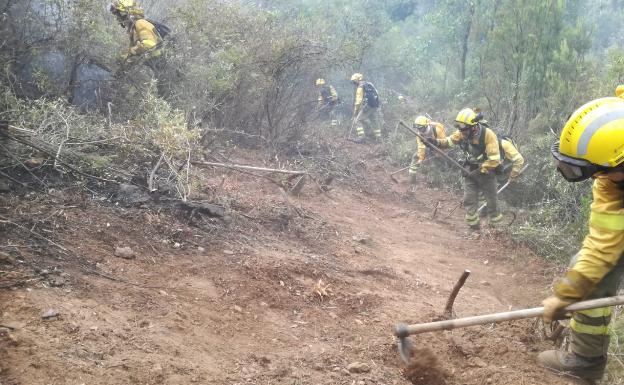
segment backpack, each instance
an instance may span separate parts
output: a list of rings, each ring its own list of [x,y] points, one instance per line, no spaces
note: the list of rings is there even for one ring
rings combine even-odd
[[[149,19],[145,19],[154,26],[161,39],[165,39],[171,32],[171,28],[166,25],[157,21],[156,21]]]
[[[380,104],[379,95],[376,89],[372,83],[367,82],[363,82],[362,86],[364,91],[364,97],[368,106],[373,108],[377,108]]]
[[[518,151],[518,147],[514,140],[509,136],[505,134],[501,134],[496,137],[498,137],[499,145],[499,149],[501,161],[502,163],[505,159],[505,152],[502,146],[502,140],[506,140],[509,141]]]

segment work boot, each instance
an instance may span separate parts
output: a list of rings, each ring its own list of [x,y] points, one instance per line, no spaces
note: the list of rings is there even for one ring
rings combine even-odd
[[[591,357],[583,357],[571,352],[567,352],[555,350],[549,350],[539,354],[537,360],[540,365],[544,367],[589,381],[600,380],[604,373],[607,360],[605,356]]]

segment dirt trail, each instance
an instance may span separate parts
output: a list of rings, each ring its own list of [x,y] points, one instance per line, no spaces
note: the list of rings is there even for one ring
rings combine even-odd
[[[473,272],[456,301],[455,310],[458,317],[537,305],[551,282],[552,268],[522,249],[514,248],[491,234],[479,240],[466,240],[460,210],[445,218],[458,201],[453,195],[420,187],[409,193],[406,184],[395,185],[387,178],[382,165],[365,146],[351,145],[346,149],[366,164],[367,180],[358,186],[338,181],[330,192],[321,194],[309,185],[294,203],[302,211],[303,219],[285,204],[273,185],[241,176],[228,176],[222,188],[241,215],[234,215],[231,224],[197,227],[155,210],[104,205],[94,201],[64,206],[35,208],[43,214],[61,209],[55,229],[55,240],[86,259],[107,274],[145,287],[133,286],[92,275],[57,253],[46,262],[52,271],[15,290],[0,290],[0,324],[15,327],[0,329],[0,384],[407,384],[391,333],[394,323],[428,322],[441,314],[450,289],[465,268]],[[427,334],[412,338],[419,348],[429,348],[437,358],[442,371],[447,371],[446,384],[569,384],[532,363],[537,350],[549,346],[539,340],[531,321],[520,322]],[[135,259],[126,260],[113,256],[114,246],[130,246],[138,253]],[[416,384],[431,385],[444,383],[442,379],[411,374]],[[34,258],[26,247],[9,255],[33,262]],[[45,309],[56,309],[60,315],[47,320],[40,318]],[[206,185],[219,185],[221,178],[206,172]],[[320,279],[328,295],[321,298],[313,289]],[[437,219],[431,220],[432,208],[441,201]],[[35,202],[19,202],[33,210]],[[5,242],[17,242],[13,233]]]

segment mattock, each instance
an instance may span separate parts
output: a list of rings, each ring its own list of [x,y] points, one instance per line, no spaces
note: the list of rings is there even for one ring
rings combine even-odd
[[[401,358],[408,365],[412,352],[411,344],[408,337],[412,335],[435,331],[449,330],[471,326],[482,325],[529,318],[539,317],[544,314],[544,307],[538,307],[513,311],[468,317],[427,323],[407,325],[403,324],[395,325],[394,334],[398,339],[398,347]],[[562,319],[569,318],[568,313],[578,311],[620,305],[624,304],[624,295],[577,302],[568,306],[560,311],[557,319]]]

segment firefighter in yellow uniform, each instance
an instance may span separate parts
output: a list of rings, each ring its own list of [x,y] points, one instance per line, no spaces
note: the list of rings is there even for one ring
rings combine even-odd
[[[559,142],[555,143],[551,149],[559,171],[568,182],[576,182],[593,178],[593,199],[589,223],[589,230],[578,253],[573,257],[570,267],[562,278],[555,283],[552,296],[543,301],[545,322],[551,322],[562,308],[574,302],[616,295],[620,280],[624,274],[624,178],[624,100],[616,96],[593,100],[576,110],[569,119],[562,130]],[[538,362],[543,366],[583,378],[591,383],[603,377],[610,340],[608,326],[612,316],[612,307],[605,308],[574,312],[570,323],[571,335],[570,351],[545,351],[538,356]]]
[[[376,140],[380,140],[382,136],[381,129],[381,124],[379,116],[379,109],[380,103],[378,94],[372,83],[364,81],[364,76],[360,73],[356,73],[351,76],[351,81],[356,88],[354,105],[353,120],[353,124],[356,128],[358,139],[363,140],[368,136],[372,137]]]
[[[424,116],[418,116],[415,120],[413,126],[425,139],[438,139],[442,140],[446,138],[446,132],[443,124],[432,121]],[[417,150],[413,155],[409,170],[410,183],[415,183],[417,171],[419,166],[426,158],[429,152],[425,143],[418,137],[416,136]]]
[[[338,102],[338,95],[335,89],[332,85],[326,83],[324,79],[320,78],[316,80],[316,86],[319,87],[319,91],[318,102],[317,107],[319,112],[319,116],[326,120],[329,119],[331,120],[331,125],[337,125],[337,121],[334,116],[334,109]]]
[[[162,54],[162,49],[163,41],[158,32],[155,26],[144,18],[144,11],[136,4],[134,0],[119,0],[114,2],[110,6],[110,10],[116,17],[121,26],[125,28],[129,35],[131,46],[120,55],[120,60],[123,65],[131,64],[141,62],[152,68],[155,72],[159,70],[160,63],[158,59]]]
[[[453,147],[457,145],[462,149],[465,155],[464,165],[471,174],[464,175],[464,206],[466,210],[465,219],[471,230],[480,230],[480,220],[478,212],[480,192],[484,196],[487,203],[487,214],[489,218],[490,226],[495,226],[500,223],[503,217],[499,210],[497,195],[497,185],[495,169],[501,164],[498,139],[496,135],[491,129],[480,123],[484,117],[480,114],[469,108],[463,108],[457,115],[455,121],[456,132],[444,140],[434,139],[427,142],[442,148]]]

